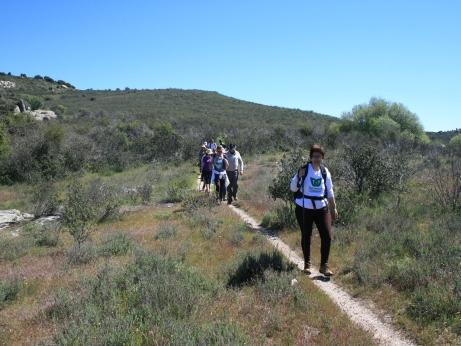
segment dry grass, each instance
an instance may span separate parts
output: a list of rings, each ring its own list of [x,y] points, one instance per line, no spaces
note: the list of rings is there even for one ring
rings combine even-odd
[[[215,209],[207,216],[218,222],[213,235],[205,237],[200,227],[193,227],[190,215],[181,211],[178,205],[169,208],[164,205],[156,205],[126,214],[119,220],[99,225],[92,238],[95,244],[99,244],[105,235],[115,232],[126,232],[138,246],[162,255],[177,258],[212,279],[221,282],[234,261],[243,253],[262,251],[269,251],[270,247],[251,231],[242,226],[241,222],[224,206]],[[202,307],[199,317],[202,321],[228,320],[234,323],[251,339],[253,344],[303,344],[330,345],[334,343],[340,345],[371,345],[370,337],[351,323],[326,296],[319,292],[312,283],[303,276],[295,272],[291,275],[299,281],[299,286],[307,297],[307,306],[295,309],[289,301],[282,301],[276,304],[269,304],[258,293],[256,288],[251,286],[240,289],[223,289],[213,304]],[[16,345],[31,344],[50,339],[60,326],[44,316],[56,289],[78,287],[84,277],[93,277],[107,265],[124,267],[133,261],[133,254],[115,257],[99,257],[90,263],[76,266],[67,264],[66,251],[71,245],[71,239],[65,234],[57,248],[31,249],[28,254],[12,262],[0,262],[0,279],[19,278],[26,283],[17,300],[0,311],[0,343]],[[178,231],[171,237],[159,239],[155,237],[165,224],[174,224]],[[236,232],[243,236],[236,241],[234,236]]]

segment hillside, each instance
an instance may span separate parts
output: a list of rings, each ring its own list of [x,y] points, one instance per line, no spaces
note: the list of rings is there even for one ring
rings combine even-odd
[[[133,116],[137,119],[169,121],[176,129],[186,129],[193,125],[202,124],[204,120],[216,126],[231,127],[241,126],[272,127],[278,125],[295,127],[307,121],[315,121],[321,125],[328,123],[336,118],[311,111],[307,111],[263,105],[240,100],[209,91],[173,89],[139,90],[79,90],[63,86],[56,82],[49,82],[39,79],[0,75],[0,80],[9,81],[16,83],[16,88],[0,89],[0,102],[12,105],[20,99],[30,95],[38,97],[41,101],[44,108],[50,108],[65,117],[94,114],[107,114],[113,117]]]

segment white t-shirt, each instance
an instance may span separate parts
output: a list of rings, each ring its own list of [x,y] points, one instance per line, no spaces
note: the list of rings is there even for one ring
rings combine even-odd
[[[325,193],[325,184],[321,173],[321,169],[315,172],[312,164],[309,164],[307,176],[305,177],[303,186],[300,188],[301,192],[305,195],[317,197],[324,197]],[[327,194],[328,198],[334,197],[333,186],[330,171],[325,167],[326,173],[326,187],[328,192]],[[297,198],[295,201],[296,204],[302,207],[310,209],[315,209],[312,200],[307,198]],[[298,189],[297,185],[298,183],[298,173],[296,173],[291,180],[290,189],[292,192],[296,192]],[[323,200],[315,200],[315,208],[320,209],[327,206],[327,202],[324,198]]]

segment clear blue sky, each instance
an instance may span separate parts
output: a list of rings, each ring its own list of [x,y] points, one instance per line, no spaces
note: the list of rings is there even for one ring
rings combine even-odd
[[[3,0],[1,6],[1,31],[0,71],[32,75],[39,74],[65,80],[81,88],[187,88],[213,90],[231,96],[260,103],[311,110],[337,116],[374,96],[403,103],[418,115],[427,130],[447,130],[461,127],[461,1],[390,0],[374,1],[335,0],[273,1],[230,0],[226,1],[175,0],[155,1],[97,1],[39,1]]]

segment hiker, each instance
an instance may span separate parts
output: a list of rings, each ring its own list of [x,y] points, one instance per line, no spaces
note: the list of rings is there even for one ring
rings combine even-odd
[[[212,181],[215,183],[218,203],[221,204],[222,201],[225,201],[226,191],[227,186],[229,185],[229,181],[226,172],[228,168],[228,162],[223,153],[223,149],[221,146],[217,146],[216,154],[213,159],[213,166]]]
[[[198,165],[200,170],[200,181],[204,183],[203,184],[199,189],[203,191],[205,189],[205,185],[206,185],[203,178],[202,169],[202,161],[204,156],[205,156],[208,149],[207,149],[205,144],[203,144],[200,149],[199,154],[198,152],[199,161]]]
[[[227,152],[227,147],[224,143],[222,139],[219,139],[218,143],[219,142],[218,146],[219,144],[223,149],[224,152]]]
[[[314,221],[321,237],[321,263],[319,272],[329,277],[334,274],[329,268],[328,263],[332,234],[332,228],[331,221],[338,218],[338,214],[335,201],[331,176],[329,170],[322,164],[325,154],[323,147],[315,143],[310,149],[310,160],[305,166],[301,167],[291,180],[290,187],[291,191],[295,192],[296,217],[301,230],[301,242],[304,258],[304,272],[310,275],[310,247],[313,223]]]
[[[212,153],[216,153],[217,148],[217,144],[214,141],[214,139],[211,139],[209,144],[209,148],[214,152]]]
[[[202,174],[201,175],[204,187],[205,192],[209,194],[211,189],[211,182],[213,167],[213,152],[211,149],[207,149],[206,154],[203,156],[201,164],[201,170]]]
[[[243,174],[244,164],[240,154],[236,149],[236,144],[229,144],[229,150],[226,155],[226,158],[229,164],[227,171],[227,175],[229,180],[229,185],[227,189],[228,204],[231,204],[233,200],[237,200],[238,183],[239,171],[241,176]]]

